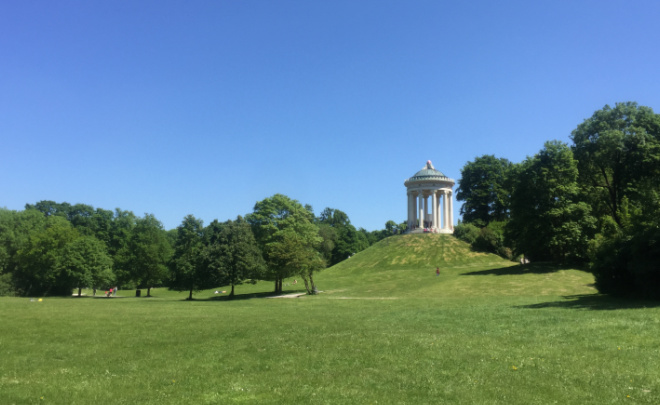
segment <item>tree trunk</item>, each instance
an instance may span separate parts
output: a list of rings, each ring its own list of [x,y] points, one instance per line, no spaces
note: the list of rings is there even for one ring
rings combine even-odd
[[[151,287],[147,287],[147,297],[151,297],[150,291],[151,289]]]
[[[310,290],[308,281],[306,276],[302,274],[301,275],[301,276],[304,282],[305,288],[308,294],[311,295],[311,290]]]
[[[311,287],[312,294],[316,294],[317,292],[317,290],[313,280],[312,274],[310,272],[309,276]]]
[[[193,300],[193,289],[191,286],[191,289],[189,291],[189,296],[187,300]]]
[[[231,288],[230,297],[232,297],[233,299],[235,290],[234,287],[235,287],[233,283],[231,284]]]

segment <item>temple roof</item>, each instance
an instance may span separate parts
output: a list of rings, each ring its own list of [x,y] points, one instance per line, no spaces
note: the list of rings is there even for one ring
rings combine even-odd
[[[430,160],[426,162],[426,166],[416,173],[411,178],[407,179],[406,183],[411,181],[414,182],[428,180],[451,180],[441,172],[435,169],[431,161]]]

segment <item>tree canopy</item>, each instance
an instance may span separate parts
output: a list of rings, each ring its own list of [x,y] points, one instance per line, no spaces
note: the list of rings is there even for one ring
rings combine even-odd
[[[464,202],[459,210],[465,223],[474,223],[481,226],[487,225],[492,221],[503,221],[508,219],[509,213],[509,198],[511,193],[510,174],[513,164],[504,158],[497,158],[492,155],[484,155],[471,162],[466,163],[461,171],[461,175],[456,193],[456,199]]]

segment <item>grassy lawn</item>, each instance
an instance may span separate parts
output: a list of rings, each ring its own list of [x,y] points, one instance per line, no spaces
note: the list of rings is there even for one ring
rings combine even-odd
[[[0,355],[0,404],[89,404],[94,402],[180,404],[250,403],[469,404],[660,404],[660,310],[658,303],[621,301],[595,294],[590,273],[535,264],[522,268],[491,255],[473,253],[453,237],[438,235],[413,235],[388,239],[317,276],[320,295],[291,299],[265,297],[272,288],[270,282],[237,287],[238,298],[231,301],[211,290],[198,293],[194,302],[183,301],[187,294],[155,289],[152,298],[135,298],[134,291],[119,291],[118,298],[45,298],[40,302],[24,298],[0,298]],[[286,292],[303,292],[301,284],[289,285]],[[435,266],[441,267],[441,276],[435,276]]]

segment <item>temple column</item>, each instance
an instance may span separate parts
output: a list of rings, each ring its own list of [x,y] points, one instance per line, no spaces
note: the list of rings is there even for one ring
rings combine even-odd
[[[424,210],[423,203],[424,198],[423,197],[423,193],[420,191],[418,195],[418,207],[417,211],[419,215],[418,216],[418,227],[421,228],[423,227]]]
[[[432,193],[432,229],[436,229],[437,227],[437,211],[438,213],[437,206],[437,195],[435,189]]]
[[[424,201],[423,214],[424,212],[423,219],[424,223],[422,227],[425,228],[426,228],[426,224],[428,221],[428,195],[427,195],[423,197]]]
[[[445,204],[444,208],[445,222],[445,229],[449,229],[449,220],[448,222],[449,216],[449,204],[447,204],[447,200],[449,200],[449,192],[445,191]]]
[[[412,227],[412,206],[412,197],[413,199],[412,193],[408,190],[407,197],[407,227],[409,231]]]
[[[450,191],[449,194],[449,229],[453,231],[453,192]]]
[[[436,229],[441,229],[442,224],[441,207],[441,200],[442,196],[439,190],[435,190],[436,198]]]

